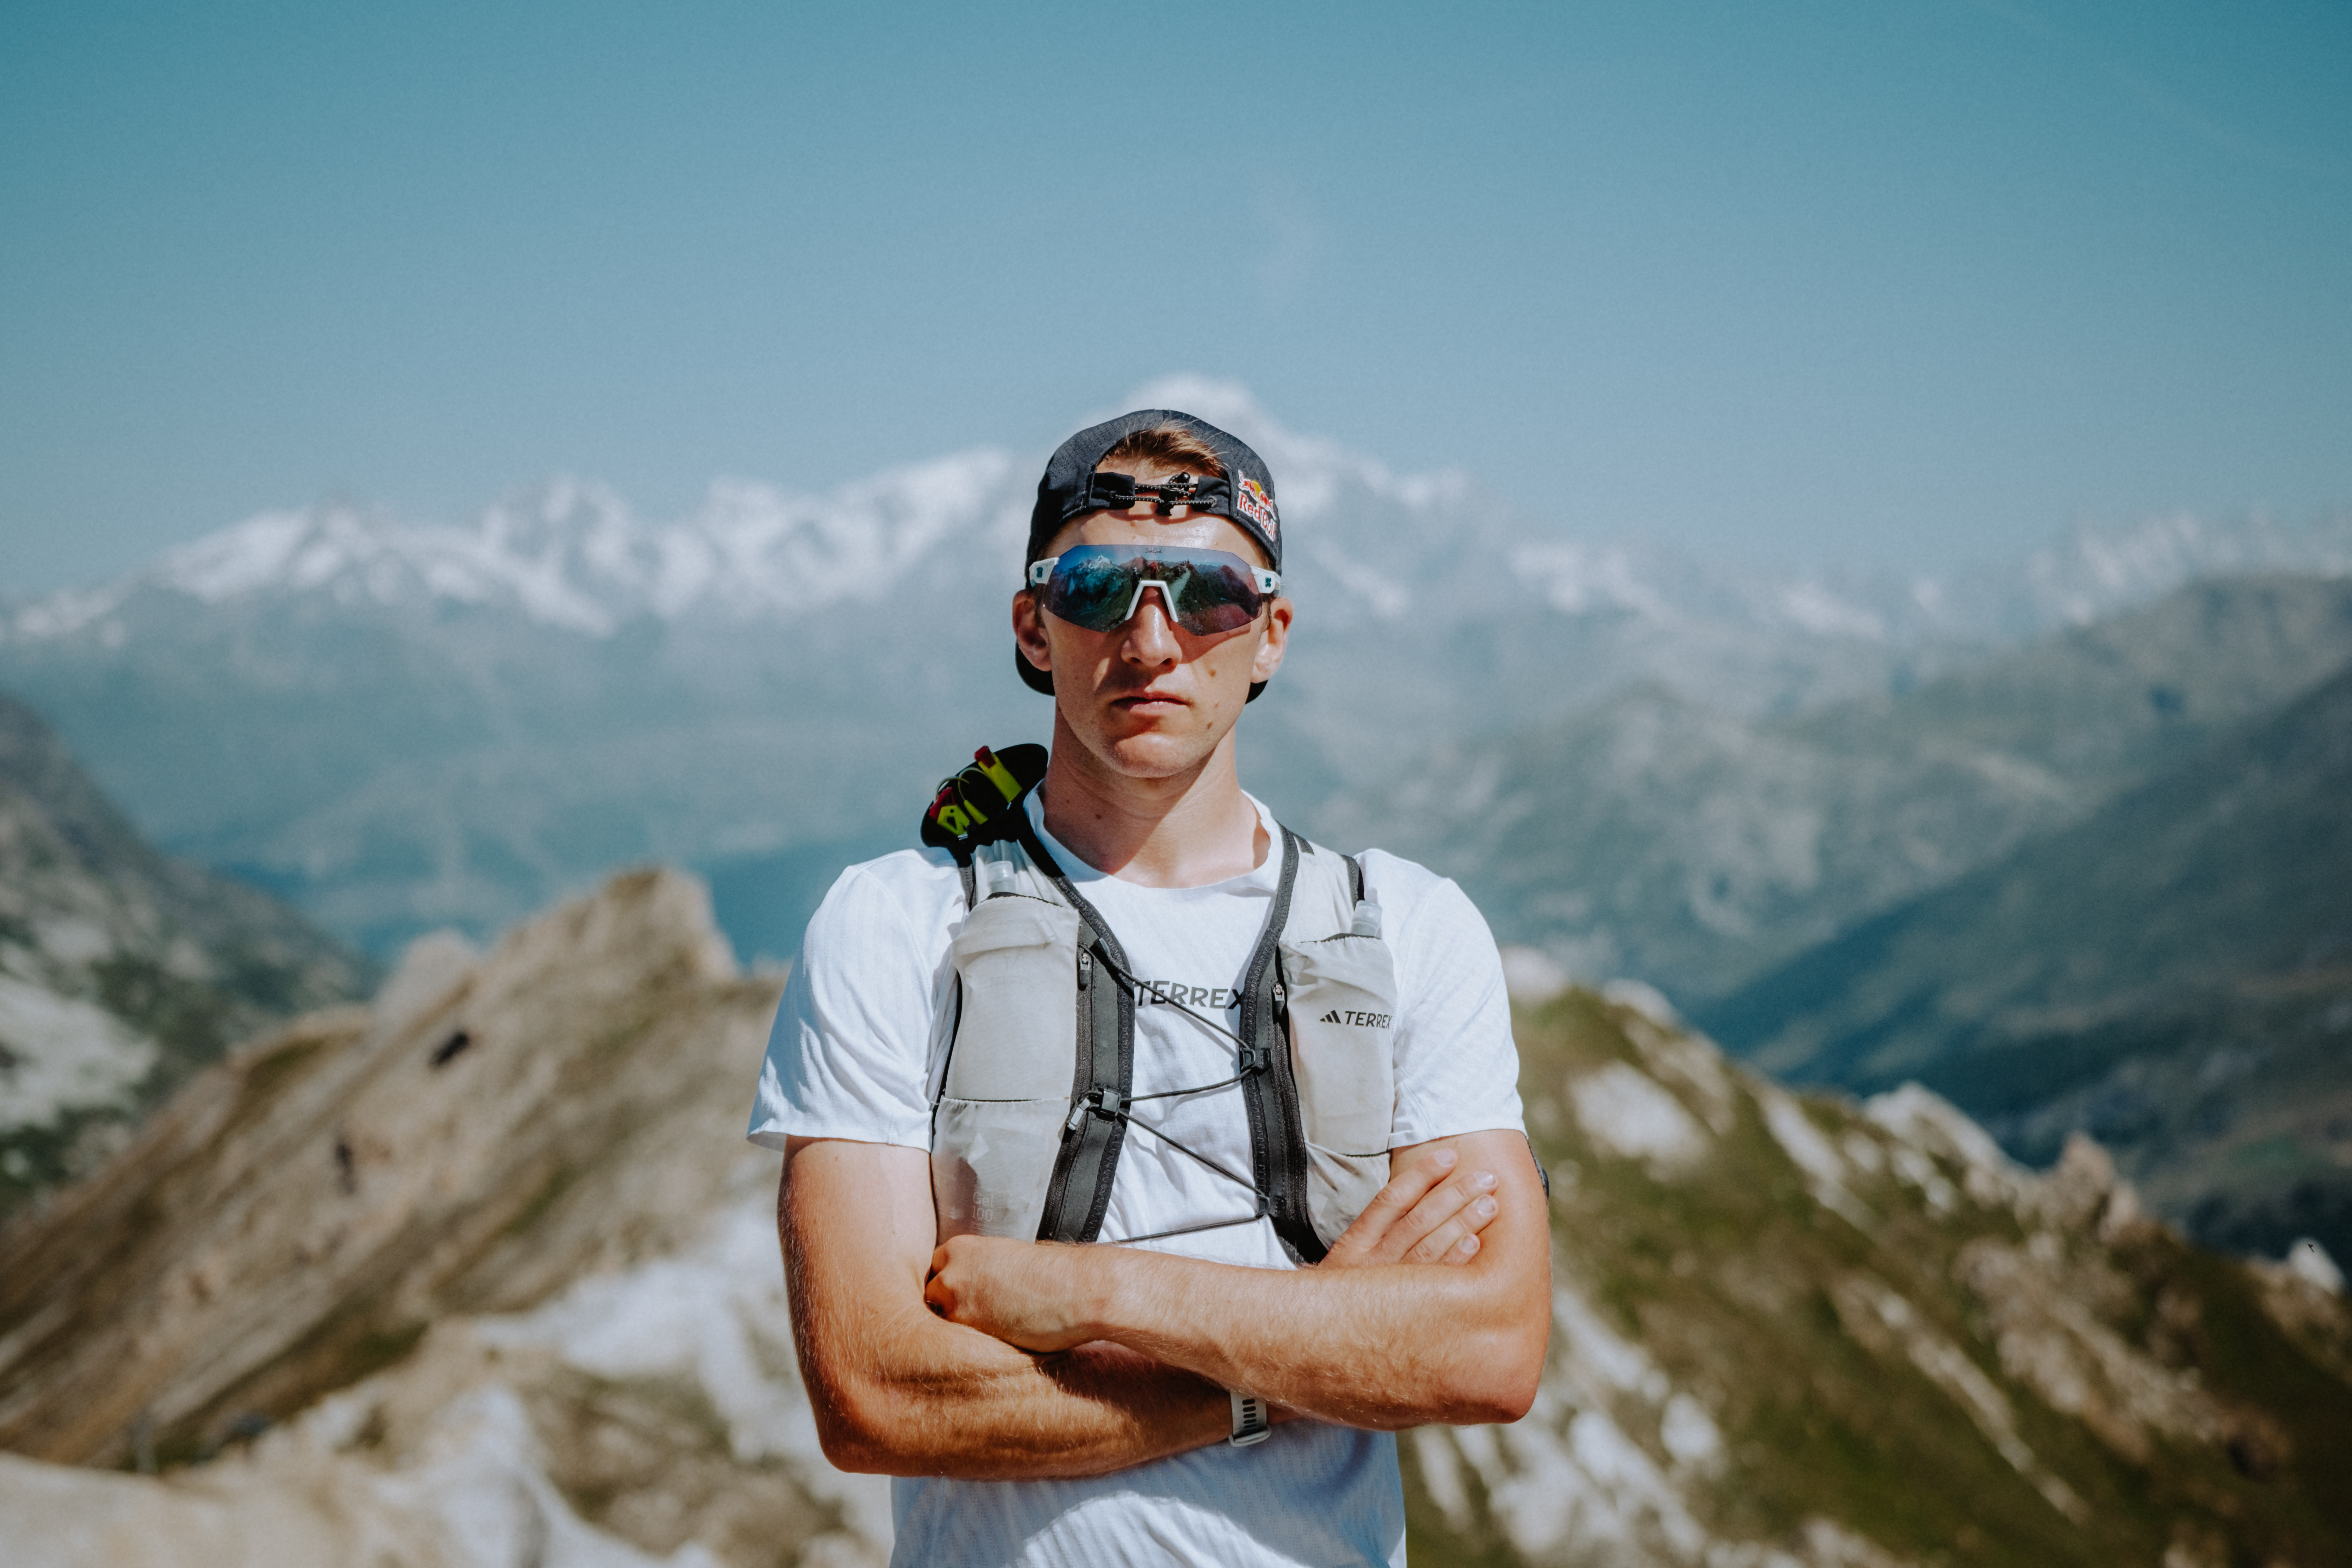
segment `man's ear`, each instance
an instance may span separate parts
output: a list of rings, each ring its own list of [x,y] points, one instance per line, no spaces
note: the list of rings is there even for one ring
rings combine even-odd
[[[1268,681],[1280,668],[1286,650],[1286,639],[1292,618],[1292,603],[1286,597],[1276,597],[1268,604],[1267,623],[1260,637],[1260,641],[1254,658],[1251,679],[1254,684]]]
[[[1012,618],[1017,648],[1033,667],[1049,672],[1052,668],[1050,644],[1045,634],[1043,613],[1037,605],[1035,595],[1024,588],[1014,593],[1012,605]]]

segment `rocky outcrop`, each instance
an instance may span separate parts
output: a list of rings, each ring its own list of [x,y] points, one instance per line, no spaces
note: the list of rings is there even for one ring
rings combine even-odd
[[[1861,1103],[1794,1096],[1727,1064],[1644,986],[1567,994],[1520,1016],[1523,1081],[1532,1138],[1552,1178],[1556,1268],[1552,1360],[1534,1413],[1510,1428],[1418,1430],[1404,1446],[1417,1561],[1633,1565],[1983,1563],[2338,1563],[2352,1555],[2352,1518],[2336,1473],[2352,1440],[2352,1321],[2320,1263],[2253,1268],[2194,1249],[2148,1216],[2097,1145],[2079,1140],[2046,1175],[2021,1169],[1951,1105],[1914,1085]]]
[[[42,1559],[61,1562],[386,1561],[433,1564],[520,1561],[631,1562],[643,1557],[770,1563],[810,1546],[870,1557],[875,1497],[824,1468],[795,1384],[772,1216],[777,1162],[740,1142],[740,1121],[777,991],[773,976],[739,977],[698,884],[669,872],[630,873],[511,933],[486,956],[448,937],[419,942],[373,1007],[320,1014],[245,1048],[194,1083],[103,1172],[0,1234],[0,1445],[26,1458],[0,1469],[0,1512],[43,1518]],[[166,1469],[160,1482],[60,1466]],[[843,1528],[854,1502],[869,1535]]]
[[[826,1467],[795,1369],[772,1215],[776,1163],[738,1137],[775,984],[737,976],[694,882],[644,871],[520,929],[485,956],[439,939],[416,947],[372,1010],[321,1014],[240,1052],[186,1092],[110,1167],[0,1237],[0,1502],[15,1553],[37,1563],[173,1568],[350,1560],[425,1568],[875,1563],[888,1549],[887,1487]],[[1643,986],[1564,994],[1519,1017],[1529,1130],[1551,1179],[1556,1260],[1550,1363],[1533,1413],[1510,1427],[1423,1428],[1402,1438],[1413,1562],[1663,1568],[1901,1568],[1902,1564],[2325,1563],[2347,1561],[2352,1521],[2335,1473],[2352,1444],[2352,1318],[2323,1256],[2255,1268],[2194,1249],[2146,1215],[2099,1148],[2084,1141],[2050,1173],[2024,1171],[1947,1101],[1912,1087],[1859,1104],[1791,1095],[1730,1065]]]

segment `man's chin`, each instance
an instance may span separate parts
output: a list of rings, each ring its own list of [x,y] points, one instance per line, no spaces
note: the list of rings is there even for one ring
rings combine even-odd
[[[1107,759],[1121,774],[1139,779],[1171,777],[1194,768],[1215,749],[1217,737],[1193,732],[1188,725],[1184,733],[1156,728],[1145,729],[1121,736],[1106,736]]]

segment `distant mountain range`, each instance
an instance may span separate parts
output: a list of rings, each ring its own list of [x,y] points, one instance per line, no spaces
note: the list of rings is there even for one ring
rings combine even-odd
[[[1867,1092],[1914,1078],[1952,1095],[2028,1157],[2051,1154],[2068,1131],[2085,1127],[2108,1142],[2151,1198],[2216,1243],[2275,1251],[2304,1233],[2352,1252],[2352,668],[2275,713],[2224,736],[2065,831],[2042,837],[1948,885],[1866,921],[1705,1010],[1701,1017],[1727,1044],[1779,1075]]]
[[[294,1014],[361,995],[374,978],[370,965],[262,893],[154,852],[89,780],[36,714],[0,694],[0,1214],[32,1194],[91,1167],[128,1138],[134,1121],[241,1037]]]
[[[2352,578],[2260,577],[2200,581],[2149,605],[1982,659],[1906,690],[1853,698],[1783,719],[1745,719],[1659,683],[1637,688],[1556,724],[1440,747],[1384,787],[1368,787],[1328,804],[1312,825],[1336,843],[1381,843],[1457,876],[1506,941],[1535,947],[1567,973],[1635,975],[1694,1005],[1719,996],[1867,917],[2087,816],[2121,790],[2157,774],[2352,664]]]
[[[197,541],[121,582],[0,609],[0,685],[33,703],[158,843],[277,892],[379,956],[434,926],[488,931],[618,863],[657,858],[701,867],[719,888],[721,914],[745,952],[788,954],[834,860],[900,843],[933,782],[980,745],[1040,736],[1046,710],[1011,678],[1005,610],[1039,455],[977,449],[892,470],[817,498],[728,481],[684,521],[646,524],[604,488],[563,479],[490,509],[468,527],[417,523],[338,505],[260,516]],[[1400,476],[1371,457],[1282,427],[1233,385],[1178,379],[1135,396],[1197,410],[1253,439],[1280,476],[1301,625],[1293,660],[1244,732],[1251,783],[1293,821],[1381,785],[1430,746],[1566,719],[1645,681],[1734,720],[1782,715],[1933,678],[1994,645],[2140,601],[2200,571],[2261,565],[2352,571],[2352,516],[2301,531],[2168,520],[2117,534],[2084,533],[2010,572],[1942,583],[1863,574],[1781,578],[1699,563],[1659,549],[1573,542],[1455,475]]]
[[[385,1561],[429,1568],[530,1561],[556,1568],[878,1563],[889,1549],[887,1487],[825,1464],[795,1366],[772,1219],[778,1159],[738,1136],[776,981],[737,974],[690,879],[639,871],[545,913],[479,952],[446,937],[420,942],[371,1006],[317,1014],[248,1044],[189,1084],[128,1148],[45,1210],[0,1224],[0,1505],[18,1555],[58,1568],[185,1568],[195,1563]],[[2078,1141],[2046,1176],[2016,1167],[1965,1116],[1916,1088],[1857,1103],[1793,1095],[1728,1064],[1639,986],[1571,992],[1520,1016],[1521,1088],[1555,1211],[1551,1342],[1535,1409],[1518,1424],[1401,1434],[1409,1547],[1421,1568],[1609,1563],[1614,1568],[2107,1568],[2110,1563],[2338,1563],[2352,1550],[2352,1505],[2337,1473],[2352,1432],[2352,1321],[2329,1259],[2308,1248],[2284,1268],[2203,1254],[2148,1220],[2096,1145]]]

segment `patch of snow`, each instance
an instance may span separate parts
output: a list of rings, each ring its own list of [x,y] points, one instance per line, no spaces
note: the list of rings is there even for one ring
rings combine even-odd
[[[1769,1130],[1786,1154],[1806,1175],[1809,1191],[1819,1203],[1862,1229],[1870,1229],[1875,1219],[1844,1184],[1848,1168],[1839,1152],[1792,1096],[1769,1085],[1758,1089],[1758,1099]]]
[[[286,574],[296,551],[310,538],[317,523],[310,513],[278,511],[258,514],[164,554],[159,569],[164,579],[184,592],[210,604],[264,586]]]
[[[2291,530],[2259,513],[2233,522],[2215,522],[2182,511],[2115,528],[2081,528],[2063,544],[2036,552],[2027,563],[2024,577],[2036,607],[2057,620],[2080,626],[2131,603],[2151,599],[2199,575],[2270,571],[2341,574],[2352,571],[2352,513],[2336,513],[2305,530]]]
[[[1685,1027],[1681,1016],[1663,993],[1646,983],[1628,977],[1610,980],[1601,988],[1603,997],[1612,1004],[1630,1009],[1664,1029],[1677,1031]]]
[[[1724,1445],[1719,1429],[1705,1409],[1688,1394],[1677,1393],[1668,1402],[1661,1421],[1660,1441],[1678,1464],[1696,1468],[1709,1468],[1723,1456]]]
[[[1817,1517],[1808,1521],[1802,1530],[1802,1541],[1812,1568],[1908,1568],[1905,1562],[1878,1547],[1875,1543],[1826,1519]]]
[[[1674,1094],[1647,1075],[1623,1062],[1612,1062],[1571,1082],[1569,1092],[1580,1124],[1595,1143],[1623,1157],[1641,1159],[1661,1173],[1685,1168],[1706,1156],[1711,1142],[1706,1131]]]
[[[654,1556],[583,1521],[543,1473],[527,1413],[511,1390],[493,1385],[471,1391],[441,1410],[411,1462],[391,1470],[338,1463],[304,1420],[270,1431],[252,1450],[163,1478],[132,1477],[0,1455],[0,1514],[10,1519],[11,1562],[133,1568],[185,1568],[192,1563],[434,1563],[451,1568],[505,1568],[526,1562],[545,1568],[720,1568],[717,1557],[693,1542],[667,1556]]]
[[[1872,1174],[1880,1173],[1885,1167],[1885,1158],[1880,1147],[1872,1138],[1858,1129],[1849,1131],[1840,1141],[1838,1147],[1846,1161],[1855,1168]]]
[[[0,1130],[46,1123],[66,1110],[121,1107],[152,1067],[157,1056],[157,1044],[89,1002],[57,994],[9,974],[0,974]]]
[[[94,590],[64,590],[26,607],[17,614],[12,630],[19,640],[33,641],[68,637],[116,611],[127,595],[127,587],[118,584]]]
[[[2319,1241],[2305,1237],[2294,1242],[2288,1250],[2284,1265],[2287,1272],[2332,1294],[2342,1295],[2345,1286],[2345,1275]]]
[[[1392,620],[1403,615],[1411,606],[1413,598],[1410,590],[1373,568],[1358,555],[1329,546],[1318,546],[1314,552],[1314,560],[1346,589],[1363,600],[1379,618]]]
[[[1654,1406],[1666,1403],[1672,1391],[1668,1381],[1643,1347],[1614,1331],[1573,1286],[1555,1279],[1552,1307],[1553,1321],[1559,1331],[1553,1349],[1554,1370],[1561,1375],[1570,1396],[1578,1403],[1595,1403],[1613,1394],[1633,1394]]]
[[[1824,585],[1807,579],[1785,584],[1780,592],[1778,608],[1786,618],[1806,630],[1821,636],[1845,637],[1874,642],[1887,641],[1886,622],[1878,614],[1843,600]]]
[[[2013,1204],[2021,1200],[2032,1182],[2031,1176],[2006,1155],[1990,1135],[1950,1102],[1914,1081],[1866,1100],[1862,1108],[1864,1116],[1917,1151],[1959,1163],[1970,1197],[1982,1204]],[[1936,1202],[1936,1193],[1924,1179],[1915,1182],[1928,1191],[1931,1204]],[[1899,1152],[1895,1156],[1899,1171],[1908,1163]]]
[[[528,1415],[513,1391],[493,1384],[466,1394],[441,1413],[415,1466],[378,1479],[374,1488],[395,1510],[441,1521],[454,1549],[454,1563],[488,1568],[526,1562],[563,1568],[721,1568],[708,1549],[690,1542],[667,1557],[654,1557],[581,1520],[541,1471]]]
[[[1165,407],[1187,411],[1244,439],[1265,459],[1276,482],[1276,500],[1285,521],[1324,518],[1349,489],[1400,504],[1412,511],[1425,511],[1459,502],[1468,492],[1468,479],[1454,470],[1401,477],[1378,459],[1332,438],[1297,432],[1271,417],[1244,384],[1192,374],[1157,377],[1130,392],[1119,409],[1103,411],[1093,417],[1098,421],[1135,408]]]
[[[887,1542],[891,1537],[888,1488],[885,1478],[843,1475],[824,1459],[813,1415],[797,1379],[771,1198],[756,1191],[730,1201],[696,1244],[681,1253],[614,1274],[588,1277],[530,1312],[478,1320],[474,1331],[488,1346],[550,1349],[572,1367],[611,1380],[669,1375],[694,1382],[728,1425],[731,1449],[738,1459],[791,1458],[812,1487],[822,1488],[866,1539]]]
[[[36,929],[35,944],[52,960],[59,964],[77,967],[91,964],[114,952],[115,940],[99,921],[82,918],[67,917],[42,921]]]
[[[1640,579],[1631,552],[1620,547],[1600,547],[1571,542],[1527,543],[1511,553],[1510,568],[1520,580],[1538,589],[1552,606],[1563,614],[1579,615],[1612,608],[1629,612],[1662,625],[1672,625],[1679,619],[1662,594]]]

